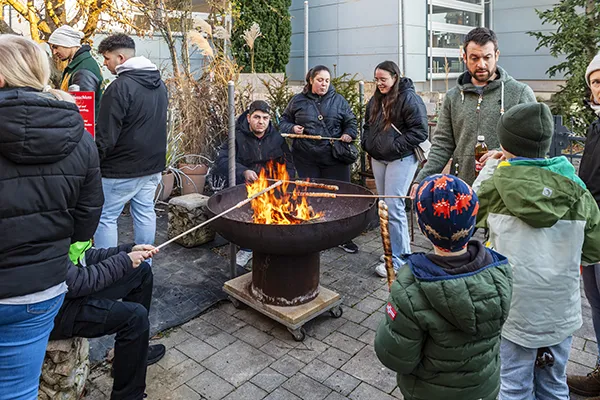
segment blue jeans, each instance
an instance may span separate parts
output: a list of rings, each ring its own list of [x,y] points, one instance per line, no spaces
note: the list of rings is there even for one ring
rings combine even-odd
[[[54,298],[38,303],[26,305],[0,305],[0,400],[37,400],[40,375],[47,345],[49,336],[54,326],[54,319],[64,301],[64,293]]]
[[[592,311],[592,317],[593,325],[597,341],[597,343],[600,343],[600,264],[595,264],[597,265],[584,266],[582,274],[585,294],[587,299],[590,304]],[[597,357],[598,362],[600,362],[600,352]]]
[[[569,400],[569,389],[566,382],[566,369],[572,341],[572,335],[562,342],[550,348],[555,360],[554,366],[542,368],[534,367],[538,349],[525,348],[510,341],[502,338],[500,350],[501,364],[501,387],[499,400]]]
[[[109,248],[118,246],[118,236],[117,221],[126,203],[130,200],[130,209],[134,224],[134,240],[136,244],[153,244],[155,239],[156,225],[156,216],[154,208],[154,200],[155,192],[161,178],[161,173],[128,179],[118,179],[102,178],[103,189],[105,200],[99,225],[94,236],[94,246],[98,248]]]
[[[382,161],[372,159],[372,166],[378,194],[383,195],[393,195],[406,196],[418,166],[418,162],[415,156],[413,155],[392,162]],[[405,264],[402,255],[411,253],[408,219],[405,210],[405,203],[404,199],[385,199],[389,213],[389,227],[394,268],[398,268]]]

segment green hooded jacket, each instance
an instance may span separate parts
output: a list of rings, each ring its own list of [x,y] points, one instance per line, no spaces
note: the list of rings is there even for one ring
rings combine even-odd
[[[489,149],[499,149],[500,146],[496,132],[496,126],[501,116],[505,111],[518,104],[532,102],[536,102],[535,96],[531,88],[525,84],[517,81],[501,68],[497,67],[498,78],[486,85],[481,96],[471,81],[471,75],[467,72],[461,74],[457,81],[457,86],[447,92],[438,120],[437,126],[432,136],[432,145],[427,162],[415,180],[419,182],[428,176],[441,172],[451,158],[453,158],[452,172],[458,163],[458,176],[470,185],[476,179],[474,152],[478,135],[485,135],[485,142]]]
[[[95,76],[98,81],[95,90],[89,90],[89,88],[81,88],[82,91],[95,91],[95,107],[96,115],[98,115],[100,101],[103,91],[103,77],[99,65],[90,53],[91,47],[88,45],[83,45],[75,54],[75,56],[67,66],[63,72],[61,82],[60,89],[67,92],[70,85],[77,83],[77,73],[82,70],[86,70]]]
[[[483,171],[494,168],[493,162],[482,171],[481,185],[477,192],[480,204],[477,227],[489,228],[491,247],[507,257],[513,270],[513,294],[510,312],[502,333],[503,337],[523,347],[537,348],[559,344],[581,327],[580,265],[594,264],[600,261],[600,213],[596,201],[576,174],[575,169],[564,156],[546,159],[532,159],[516,158],[499,163],[492,174]]]
[[[511,296],[511,270],[505,257],[480,245],[482,250],[490,253],[492,264],[480,266],[477,270],[452,275],[419,252],[409,256],[409,266],[399,270],[396,280],[392,286],[385,318],[378,327],[375,340],[375,351],[380,361],[389,368],[397,372],[397,382],[405,400],[495,400],[500,389],[500,335],[502,326],[508,315]]]

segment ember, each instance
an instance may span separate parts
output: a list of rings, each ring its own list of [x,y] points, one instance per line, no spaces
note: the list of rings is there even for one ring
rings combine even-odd
[[[288,191],[289,184],[289,176],[284,164],[274,163],[270,162],[265,169],[261,170],[259,177],[256,181],[246,184],[247,192],[247,196],[250,197],[255,194],[266,188],[270,185],[269,179],[283,180],[284,184],[279,187],[275,190],[269,192],[257,198],[250,203],[253,210],[253,222],[261,224],[273,224],[286,225],[297,224],[315,219],[321,217],[323,213],[315,213],[311,206],[309,206],[307,198],[299,195],[301,188],[292,183],[293,190]]]

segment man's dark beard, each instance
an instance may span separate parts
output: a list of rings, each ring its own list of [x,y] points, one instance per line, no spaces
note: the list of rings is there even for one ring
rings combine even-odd
[[[495,71],[492,71],[486,70],[487,74],[486,78],[484,80],[480,80],[477,74],[475,73],[476,74],[471,73],[472,78],[481,83],[486,83],[493,78],[496,73],[496,69],[493,70]],[[478,70],[474,71],[477,72],[477,71]]]

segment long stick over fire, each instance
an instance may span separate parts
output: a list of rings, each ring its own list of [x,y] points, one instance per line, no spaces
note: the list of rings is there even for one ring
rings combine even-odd
[[[278,181],[261,191],[242,201],[241,201],[232,207],[188,230],[158,246],[157,245],[157,249],[162,248],[186,235],[200,228],[234,210],[241,207],[255,199],[260,196],[282,185],[284,181]]]
[[[389,216],[387,204],[382,199],[379,202],[378,208],[380,220],[380,226],[383,245],[384,253],[384,260],[386,269],[388,286],[390,290],[395,278],[395,272],[393,267],[392,254],[392,249],[389,230]]]
[[[335,185],[322,184],[320,183],[297,180],[292,181],[290,180],[282,180],[283,183],[293,184],[297,186],[316,188],[322,189],[326,190],[337,191],[339,190],[339,186]],[[267,179],[267,181],[270,181],[274,182],[278,180],[274,179]]]
[[[373,195],[351,194],[328,193],[312,192],[301,192],[297,194],[300,196],[311,197],[337,198],[340,197],[363,198],[391,198],[406,199],[410,199],[410,196],[386,195]]]
[[[318,135],[314,135],[296,134],[282,133],[281,136],[285,138],[298,139],[322,140],[330,140],[341,141],[341,138],[322,136]],[[353,142],[357,142],[357,140],[353,140]]]

